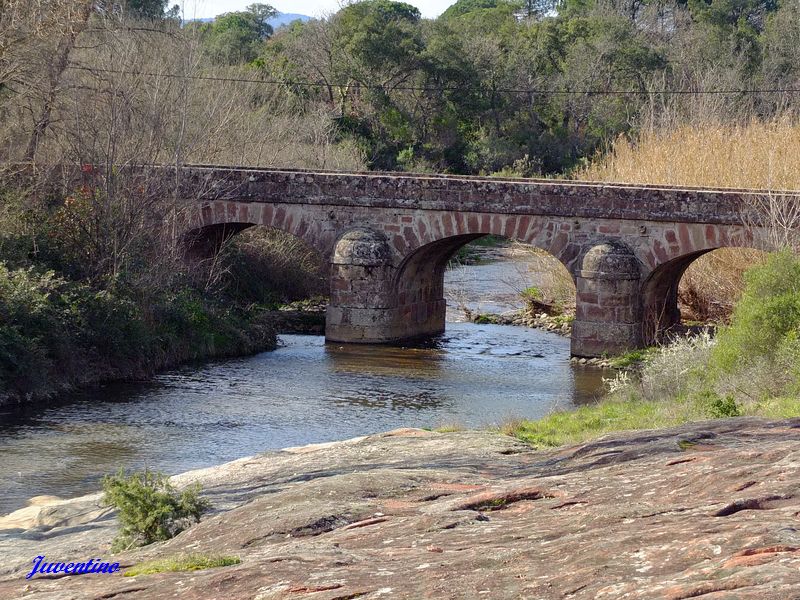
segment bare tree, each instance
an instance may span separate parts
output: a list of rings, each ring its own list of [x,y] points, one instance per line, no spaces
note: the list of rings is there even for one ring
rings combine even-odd
[[[749,196],[743,213],[743,219],[757,245],[762,249],[768,251],[776,251],[788,249],[796,253],[800,251],[800,196],[792,193],[769,192],[769,193]]]

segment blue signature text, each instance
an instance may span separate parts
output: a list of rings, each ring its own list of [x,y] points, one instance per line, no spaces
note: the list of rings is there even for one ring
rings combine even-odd
[[[102,562],[101,559],[90,559],[86,562],[73,563],[53,562],[49,563],[45,562],[45,556],[41,555],[33,559],[34,566],[30,573],[25,576],[28,580],[36,574],[55,574],[59,573],[70,574],[105,573],[114,573],[120,570],[120,563],[114,563]]]

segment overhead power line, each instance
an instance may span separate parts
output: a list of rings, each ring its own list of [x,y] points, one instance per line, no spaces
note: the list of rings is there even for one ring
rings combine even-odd
[[[487,92],[511,94],[560,95],[646,96],[663,94],[670,95],[739,95],[772,94],[789,94],[800,93],[800,88],[731,89],[708,90],[595,90],[591,89],[579,90],[489,88],[469,86],[424,86],[396,85],[398,86],[386,86],[392,91],[445,92]],[[129,71],[118,69],[107,69],[76,65],[69,65],[68,69],[99,73],[173,79],[181,79],[235,83],[244,83],[279,86],[314,88],[341,88],[351,86],[355,83],[337,83],[266,79],[238,78],[207,75],[164,73],[141,71]],[[361,89],[387,91],[383,86],[356,84]]]

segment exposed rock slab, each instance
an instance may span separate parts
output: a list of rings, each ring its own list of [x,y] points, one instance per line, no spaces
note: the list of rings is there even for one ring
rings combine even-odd
[[[701,423],[672,430],[631,433],[549,452],[537,452],[510,438],[483,432],[437,434],[419,430],[402,430],[338,443],[284,450],[178,476],[178,484],[200,480],[218,511],[174,539],[114,558],[124,565],[187,553],[239,556],[240,565],[187,573],[166,573],[126,578],[116,574],[23,579],[37,553],[59,561],[111,556],[107,550],[115,532],[113,516],[99,511],[97,495],[54,506],[40,525],[8,520],[0,536],[0,598],[66,599],[91,598],[315,599],[374,598],[705,598],[800,598],[800,420],[777,422],[739,419]]]

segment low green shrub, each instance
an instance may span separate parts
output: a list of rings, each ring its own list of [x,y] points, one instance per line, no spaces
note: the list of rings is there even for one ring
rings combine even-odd
[[[543,295],[542,291],[538,287],[534,286],[530,286],[520,292],[520,296],[526,301],[542,301]]]
[[[199,521],[201,515],[211,507],[208,501],[199,497],[200,485],[190,486],[178,493],[170,483],[168,477],[161,473],[147,470],[127,476],[122,468],[116,475],[106,475],[103,480],[103,504],[117,508],[121,529],[112,546],[113,552],[172,538],[195,522]]]
[[[609,358],[609,363],[613,368],[622,369],[639,366],[643,364],[646,360],[657,348],[651,347],[640,349],[632,350],[620,355]]]
[[[718,334],[718,343],[713,353],[711,365],[723,373],[729,373],[746,366],[761,357],[773,358],[781,354],[800,360],[800,347],[797,342],[800,325],[800,258],[787,250],[769,256],[765,262],[754,267],[745,274],[745,290],[733,313],[730,326],[723,327]]]
[[[742,409],[733,397],[732,395],[726,395],[724,398],[714,394],[710,399],[708,407],[710,415],[714,418],[722,418],[742,416]]]
[[[155,574],[165,572],[178,572],[202,570],[212,568],[231,566],[242,563],[238,557],[226,556],[208,556],[196,554],[169,558],[144,562],[136,565],[123,573],[125,577],[132,577],[142,575]]]

